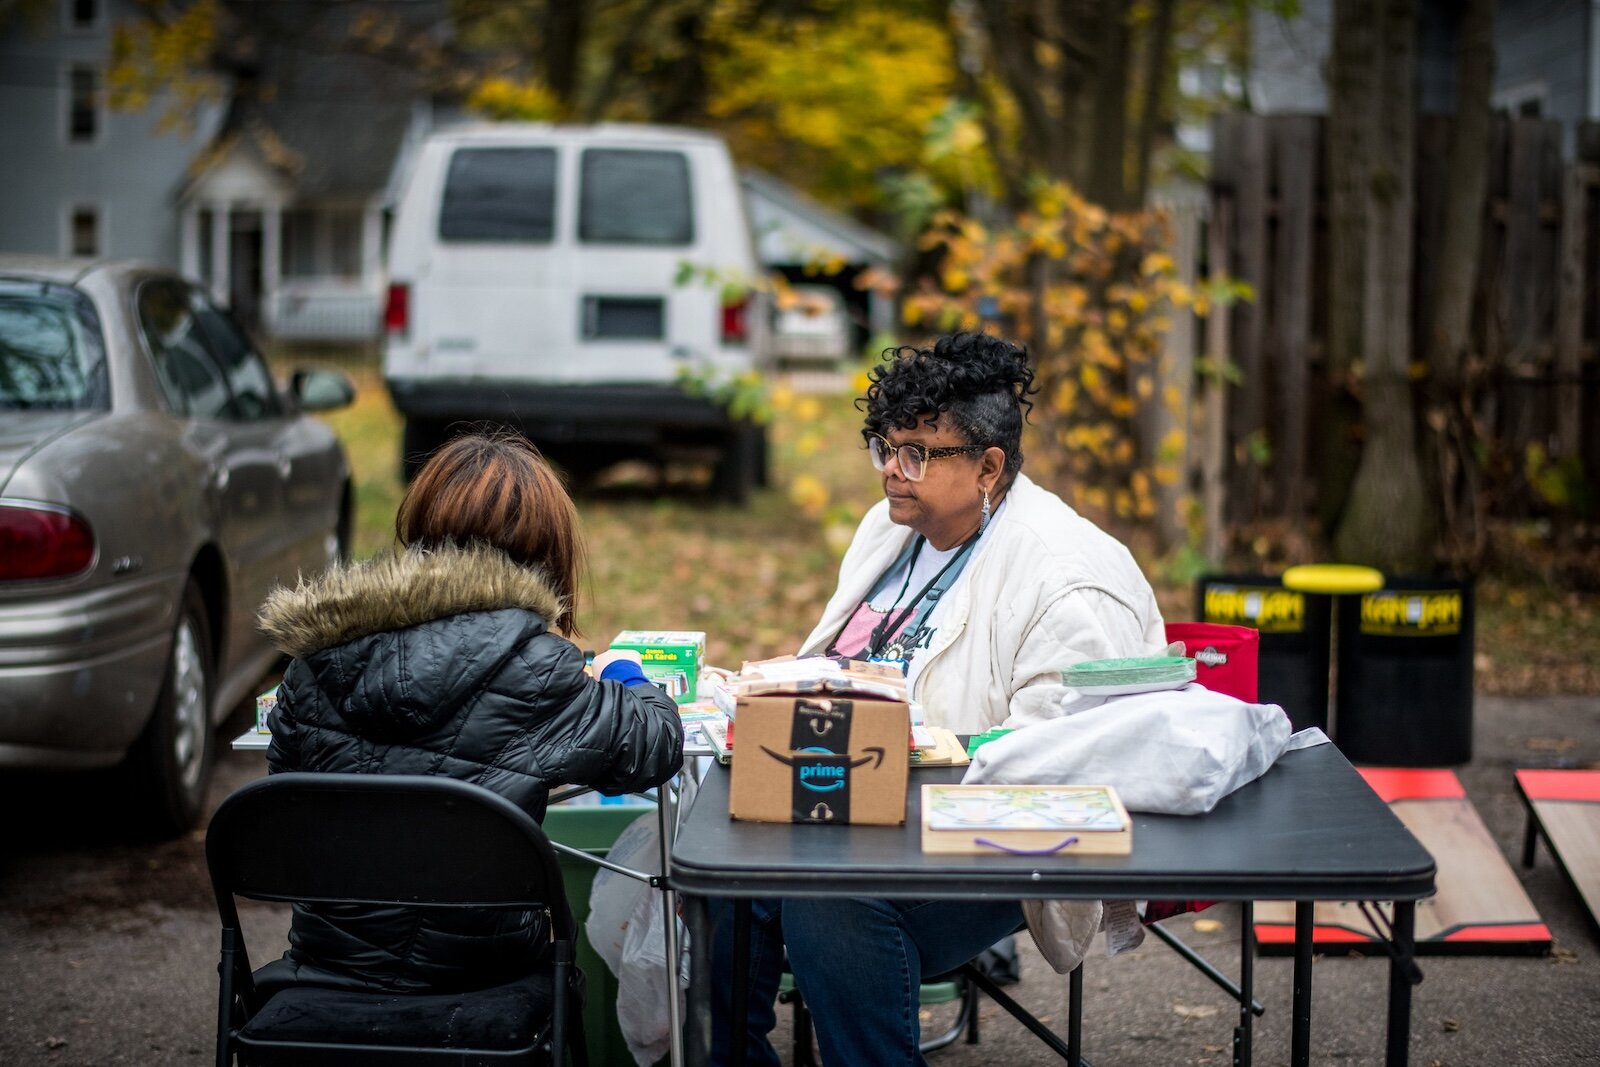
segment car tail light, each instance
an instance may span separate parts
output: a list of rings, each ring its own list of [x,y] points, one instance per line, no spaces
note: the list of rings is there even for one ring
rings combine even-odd
[[[392,283],[388,286],[384,312],[384,324],[386,332],[391,338],[402,340],[406,338],[409,330],[409,285],[405,283]]]
[[[0,504],[0,581],[19,581],[68,577],[85,571],[93,561],[95,550],[94,537],[86,522],[65,509],[13,504]]]
[[[744,296],[736,301],[724,303],[721,309],[721,340],[723,344],[745,344],[748,340],[748,321],[747,314],[750,303],[750,296]]]

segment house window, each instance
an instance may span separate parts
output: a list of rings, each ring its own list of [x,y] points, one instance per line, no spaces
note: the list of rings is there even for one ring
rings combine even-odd
[[[282,216],[282,273],[284,277],[293,278],[314,277],[318,272],[316,258],[316,215],[310,211],[302,209],[285,211]]]
[[[91,143],[96,139],[99,128],[98,75],[93,67],[74,65],[69,69],[68,139],[71,143],[80,144]]]
[[[99,209],[93,206],[77,206],[72,209],[69,228],[69,253],[74,256],[97,256],[101,254],[101,223]]]
[[[360,213],[347,210],[338,210],[330,213],[328,221],[332,274],[346,277],[359,277],[361,272],[361,227],[362,219]]]
[[[1544,116],[1549,94],[1548,85],[1541,80],[1520,83],[1502,88],[1492,94],[1492,105],[1495,110],[1507,112],[1514,118],[1539,118]]]
[[[102,6],[98,0],[65,0],[66,18],[70,28],[80,30],[92,29],[98,25]]]

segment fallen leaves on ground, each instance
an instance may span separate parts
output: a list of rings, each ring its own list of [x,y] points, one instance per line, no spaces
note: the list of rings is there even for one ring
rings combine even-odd
[[[1215,1015],[1219,1010],[1215,1005],[1196,1005],[1192,1006],[1177,1003],[1173,1003],[1171,1006],[1174,1013],[1185,1019],[1204,1019]]]

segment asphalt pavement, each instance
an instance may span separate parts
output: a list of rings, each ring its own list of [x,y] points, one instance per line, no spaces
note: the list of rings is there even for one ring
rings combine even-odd
[[[123,823],[114,782],[80,777],[0,780],[5,815],[0,873],[0,1065],[195,1065],[213,1062],[218,928],[203,859],[203,832],[164,844],[133,841]],[[1475,760],[1458,771],[1467,791],[1554,937],[1554,952],[1540,957],[1455,956],[1423,958],[1424,982],[1414,991],[1411,1064],[1441,1067],[1600,1063],[1600,934],[1542,847],[1532,871],[1516,866],[1524,823],[1511,772],[1521,766],[1600,767],[1600,698],[1511,699],[1481,696],[1476,701]],[[1091,956],[1085,970],[1085,1057],[1097,1067],[1171,1067],[1182,1064],[1230,1064],[1236,1009],[1228,997],[1153,937],[1137,951],[1115,957]],[[1329,956],[1314,964],[1313,1065],[1354,1065],[1382,1063],[1388,960]],[[958,1043],[929,1057],[933,1067],[1059,1063],[1011,1018],[984,1000],[979,1044]],[[1256,962],[1257,995],[1268,1009],[1255,1028],[1255,1061],[1266,1066],[1289,1060],[1290,960],[1264,957]],[[1231,975],[1238,972],[1237,909],[1222,904],[1201,915],[1171,919],[1167,926]],[[1059,1032],[1065,1021],[1065,979],[1053,974],[1024,937],[1020,949],[1022,981],[1008,990]],[[281,951],[287,920],[282,908],[246,904],[242,909],[257,965]],[[211,803],[265,771],[260,753],[222,752]],[[924,1031],[942,1030],[953,1008],[928,1008]],[[783,1009],[777,1043],[788,1064],[789,1012]],[[244,726],[238,718],[218,735],[221,747]]]

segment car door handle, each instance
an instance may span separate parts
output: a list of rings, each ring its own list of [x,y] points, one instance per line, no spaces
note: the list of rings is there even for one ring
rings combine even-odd
[[[277,470],[281,480],[286,481],[290,479],[293,468],[292,461],[286,456],[279,454],[276,457],[276,462]]]

